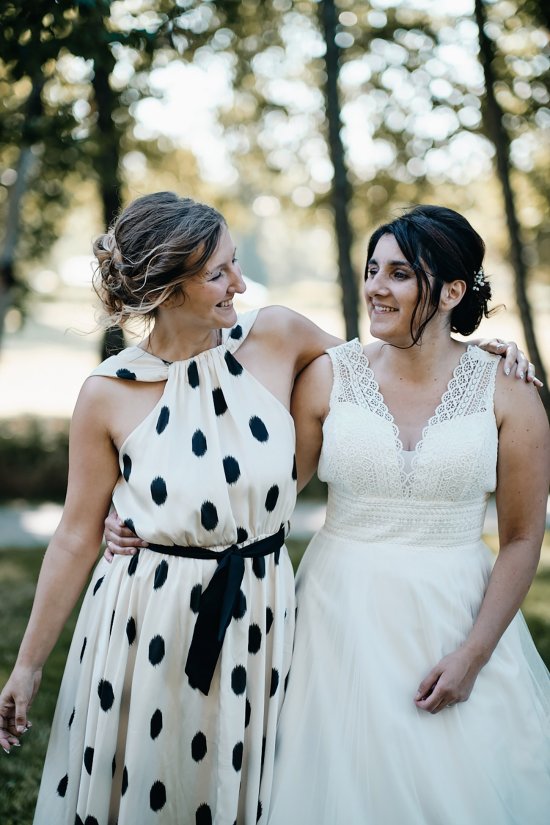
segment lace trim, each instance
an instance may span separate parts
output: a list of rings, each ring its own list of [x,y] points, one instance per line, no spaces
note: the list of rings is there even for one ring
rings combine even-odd
[[[475,346],[469,345],[456,366],[439,403],[434,413],[423,428],[421,436],[414,449],[410,464],[410,470],[406,468],[399,430],[389,409],[386,404],[373,371],[358,339],[327,351],[333,363],[334,378],[330,402],[331,409],[338,403],[352,403],[368,410],[390,424],[393,433],[402,488],[406,496],[410,496],[418,467],[419,458],[423,450],[429,433],[435,425],[460,417],[482,413],[492,410],[496,370],[500,359],[488,355]]]

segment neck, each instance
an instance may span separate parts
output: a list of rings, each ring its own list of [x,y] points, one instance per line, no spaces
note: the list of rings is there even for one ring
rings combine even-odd
[[[221,329],[208,329],[190,324],[174,323],[174,319],[159,314],[155,322],[155,326],[145,342],[144,349],[168,361],[185,360],[221,344]]]
[[[402,380],[403,378],[417,384],[427,381],[432,381],[434,376],[440,371],[447,372],[449,368],[460,356],[464,349],[464,345],[451,338],[448,329],[435,331],[427,328],[420,342],[408,348],[402,348],[394,345],[390,342],[382,342],[376,356],[376,360],[386,374],[390,374]]]

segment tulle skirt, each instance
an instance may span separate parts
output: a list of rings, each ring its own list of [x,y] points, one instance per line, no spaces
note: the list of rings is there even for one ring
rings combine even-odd
[[[287,694],[279,723],[270,825],[507,825],[547,825],[550,820],[550,677],[534,646],[521,614],[516,616],[477,679],[469,699],[435,715],[417,709],[413,701],[419,683],[442,657],[456,649],[467,636],[481,604],[493,563],[492,553],[482,542],[451,548],[425,548],[363,543],[331,535],[325,528],[314,538],[303,559],[297,578],[297,617],[295,646]]]

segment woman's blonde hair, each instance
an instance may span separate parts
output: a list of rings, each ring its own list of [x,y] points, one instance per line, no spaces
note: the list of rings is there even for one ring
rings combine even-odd
[[[94,277],[94,287],[102,302],[104,313],[103,321],[107,325],[117,324],[123,326],[130,318],[141,317],[145,320],[151,320],[160,305],[175,293],[183,294],[186,282],[201,271],[217,247],[226,223],[222,215],[214,208],[187,198],[180,197],[171,192],[159,192],[136,199],[125,208],[108,231],[97,238],[92,247],[98,262]]]

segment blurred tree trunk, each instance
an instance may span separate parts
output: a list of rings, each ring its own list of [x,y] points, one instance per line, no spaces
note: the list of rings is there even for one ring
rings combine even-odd
[[[478,31],[481,64],[484,72],[486,91],[483,110],[485,130],[495,149],[498,174],[502,189],[510,243],[510,253],[514,276],[516,298],[530,359],[533,363],[538,377],[545,385],[540,392],[546,411],[550,416],[550,397],[544,365],[538,347],[527,291],[528,270],[526,263],[526,256],[511,183],[511,166],[509,156],[509,138],[502,121],[503,113],[494,92],[495,76],[493,68],[495,53],[494,45],[485,32],[487,17],[483,0],[475,0],[475,14]]]
[[[97,109],[98,146],[93,162],[97,173],[105,227],[111,226],[122,206],[120,173],[121,137],[113,116],[117,105],[117,98],[110,85],[109,76],[115,65],[115,60],[106,42],[105,53],[101,60],[96,60],[94,66],[94,76],[92,82]],[[123,331],[120,326],[111,326],[105,330],[100,351],[102,360],[121,351],[125,345]]]
[[[14,290],[17,284],[15,269],[15,259],[20,226],[21,203],[26,190],[29,177],[36,160],[32,152],[32,146],[35,141],[35,122],[43,114],[41,95],[44,83],[43,75],[39,75],[34,78],[31,91],[27,100],[24,123],[22,128],[20,150],[16,169],[17,177],[9,191],[9,198],[3,245],[0,255],[0,349],[2,344],[6,314],[12,305]]]
[[[351,192],[341,136],[342,127],[340,98],[338,86],[340,67],[339,48],[335,40],[337,21],[337,11],[333,0],[322,0],[319,7],[320,22],[326,45],[325,60],[326,81],[324,89],[328,127],[329,153],[334,170],[334,175],[331,196],[338,253],[338,262],[339,276],[342,292],[342,302],[347,340],[358,337],[359,333],[358,298],[358,285],[351,261],[351,252],[353,236],[349,216],[349,206],[351,199]]]

